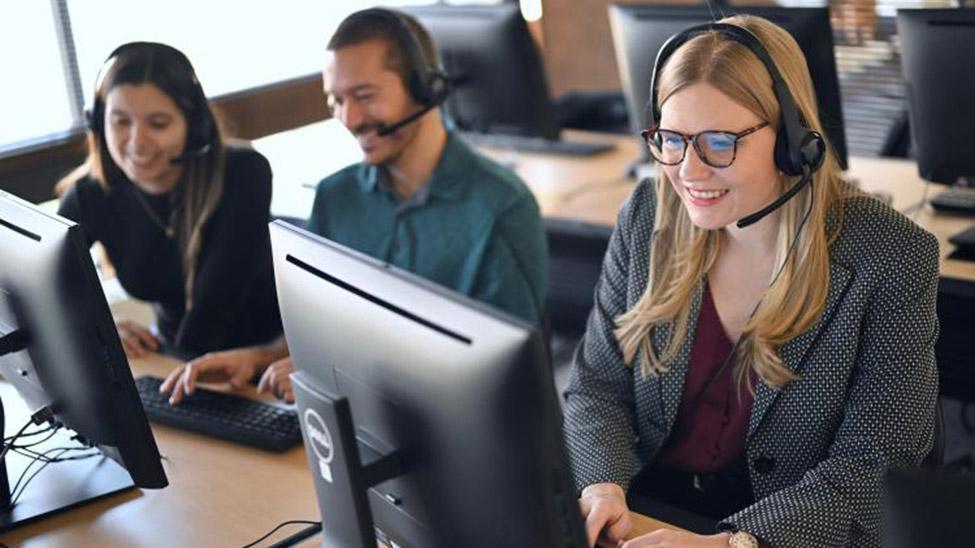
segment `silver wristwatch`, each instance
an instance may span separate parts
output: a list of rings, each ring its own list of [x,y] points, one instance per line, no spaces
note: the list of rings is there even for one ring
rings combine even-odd
[[[759,548],[759,543],[756,537],[745,531],[738,531],[730,535],[728,542],[728,546],[731,548]]]

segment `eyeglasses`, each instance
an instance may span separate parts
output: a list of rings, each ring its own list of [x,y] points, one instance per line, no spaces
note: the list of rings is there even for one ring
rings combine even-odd
[[[664,165],[678,165],[683,161],[686,153],[688,142],[692,143],[700,159],[706,164],[712,167],[721,168],[729,167],[735,159],[739,140],[769,125],[767,121],[739,132],[709,130],[690,135],[670,130],[658,129],[643,130],[641,134],[655,160]]]

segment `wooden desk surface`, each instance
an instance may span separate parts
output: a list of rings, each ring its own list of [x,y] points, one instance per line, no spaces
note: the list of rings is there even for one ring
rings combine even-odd
[[[619,207],[633,189],[636,182],[624,176],[625,168],[642,154],[638,141],[633,137],[566,130],[565,138],[616,143],[614,150],[592,156],[576,157],[487,149],[483,152],[515,170],[533,191],[544,216],[570,218],[596,223],[615,224]],[[306,218],[310,212],[316,182],[329,173],[362,158],[353,137],[336,121],[328,120],[253,141],[254,147],[269,158],[276,177],[272,210],[275,214]],[[975,223],[975,218],[937,213],[927,204],[914,214],[912,209],[925,195],[926,184],[918,177],[916,163],[908,160],[854,157],[850,161],[849,175],[866,191],[891,193],[894,208],[914,216],[916,222],[937,236],[941,252],[941,275],[975,282],[975,262],[947,259],[954,247],[946,240],[952,235]],[[944,191],[940,185],[930,184],[926,198]]]
[[[59,546],[129,547],[136,546],[241,546],[259,538],[281,522],[294,519],[319,520],[317,503],[303,448],[299,446],[283,454],[271,453],[153,424],[155,439],[164,458],[164,467],[171,485],[161,490],[132,490],[97,501],[0,535],[0,543],[28,548]],[[27,410],[11,385],[0,381],[0,393],[8,414],[6,425],[7,435],[11,435],[26,420]],[[179,362],[161,356],[132,361],[132,368],[136,375],[163,376]],[[670,526],[648,517],[634,514],[635,535]],[[277,541],[305,526],[295,525],[274,536]],[[320,546],[320,536],[305,541],[302,546]]]

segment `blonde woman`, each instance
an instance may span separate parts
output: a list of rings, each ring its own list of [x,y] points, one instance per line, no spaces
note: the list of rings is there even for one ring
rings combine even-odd
[[[655,124],[644,136],[660,166],[659,183],[643,181],[623,207],[604,264],[596,299],[565,396],[565,435],[590,541],[616,545],[629,531],[626,492],[643,495],[718,520],[714,535],[655,531],[623,546],[878,546],[879,504],[884,469],[917,465],[932,446],[937,388],[935,357],[938,250],[935,238],[875,199],[844,187],[833,152],[825,145],[819,163],[790,176],[776,148],[790,102],[803,126],[822,134],[809,73],[798,45],[784,30],[758,17],[734,17],[721,21],[747,31],[760,45],[750,48],[726,32],[703,32],[687,40],[669,56],[656,78]],[[812,179],[781,207],[743,229],[738,221],[769,205],[798,183],[804,173]],[[774,70],[789,94],[786,102],[773,87]]]
[[[89,160],[58,184],[62,196],[59,213],[79,223],[90,241],[102,243],[124,289],[130,294],[155,305],[157,331],[120,318],[116,325],[127,356],[137,357],[148,351],[167,350],[182,356],[193,356],[211,351],[268,343],[282,334],[274,286],[268,229],[272,171],[266,159],[253,149],[225,147],[202,88],[187,57],[164,43],[135,42],[122,45],[108,57],[99,77],[89,123]]]

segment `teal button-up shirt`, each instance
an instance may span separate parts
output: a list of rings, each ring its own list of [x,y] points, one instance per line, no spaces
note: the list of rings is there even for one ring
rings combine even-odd
[[[539,321],[547,289],[548,263],[547,246],[538,206],[530,190],[514,173],[473,150],[453,132],[449,132],[445,149],[429,181],[405,200],[397,197],[386,182],[384,169],[364,164],[351,165],[319,182],[308,228],[313,232],[535,323]]]

